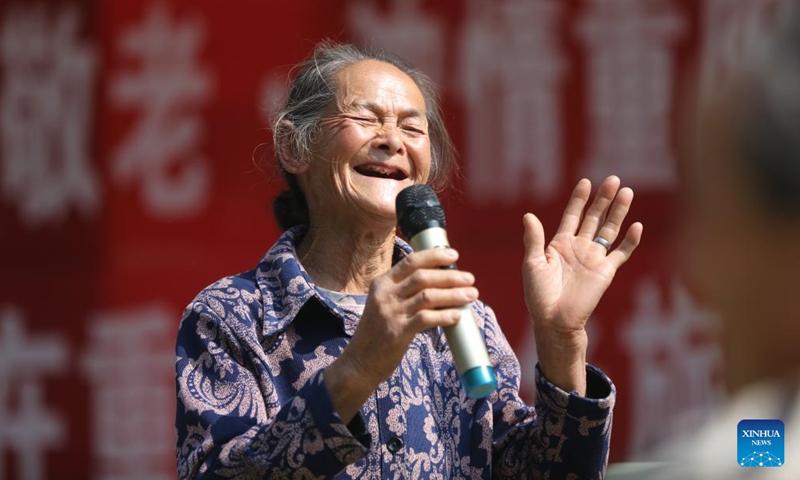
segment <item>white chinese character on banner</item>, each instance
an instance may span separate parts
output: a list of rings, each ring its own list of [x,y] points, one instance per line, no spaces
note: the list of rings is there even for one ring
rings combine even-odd
[[[630,453],[633,458],[645,452],[671,433],[679,431],[682,426],[689,422],[702,420],[712,409],[723,401],[722,368],[721,352],[715,340],[718,331],[717,318],[708,311],[699,307],[681,285],[676,284],[671,287],[671,306],[665,306],[657,282],[653,279],[645,279],[635,293],[635,308],[628,327],[622,330],[621,339],[629,354],[633,389],[632,398]]]
[[[211,173],[209,164],[199,151],[204,129],[204,123],[199,111],[212,91],[212,76],[207,70],[196,63],[205,30],[198,21],[172,22],[165,6],[158,4],[150,10],[142,24],[123,32],[118,45],[121,53],[139,62],[139,69],[112,76],[110,90],[110,101],[118,107],[135,108],[141,111],[137,124],[112,156],[112,171],[114,178],[123,183],[141,182],[141,196],[146,210],[155,217],[170,218],[197,214],[205,205],[210,194]]]
[[[424,12],[418,0],[392,0],[391,12],[385,15],[380,13],[379,6],[375,1],[362,1],[351,3],[347,11],[347,20],[350,28],[360,36],[364,43],[386,49],[397,54],[428,75],[436,82],[441,84],[445,81],[444,60],[444,32],[440,22]]]
[[[740,70],[742,59],[765,40],[774,29],[778,20],[788,13],[791,8],[797,8],[797,2],[789,0],[705,0],[704,7],[703,41],[701,57],[701,84],[703,92],[714,92],[727,80],[730,72]]]
[[[173,464],[174,439],[174,351],[170,334],[174,315],[169,309],[156,306],[129,311],[100,314],[90,321],[88,328],[89,350],[83,359],[83,370],[88,375],[92,389],[92,402],[91,406],[93,451],[98,463],[95,479],[104,480],[166,480],[175,476],[169,467]]]
[[[61,372],[66,368],[67,347],[61,338],[54,336],[31,336],[27,334],[21,313],[12,307],[5,307],[0,313],[0,480],[4,477],[5,468],[2,463],[9,451],[16,464],[17,474],[11,478],[34,480],[47,478],[45,471],[45,451],[61,444],[65,431],[65,420],[44,405],[43,377]]]
[[[91,164],[90,132],[93,109],[92,92],[96,61],[94,50],[79,38],[80,17],[75,7],[64,7],[49,18],[43,6],[9,8],[0,27],[0,57],[3,89],[0,95],[0,189],[3,197],[16,204],[22,222],[29,226],[60,223],[66,220],[69,210],[74,208],[85,217],[90,217],[97,212],[100,201],[100,185]]]
[[[560,190],[563,177],[561,142],[562,110],[560,106],[561,83],[566,69],[566,62],[559,46],[557,27],[562,16],[563,6],[555,0],[508,0],[496,2],[474,0],[469,3],[460,41],[460,74],[456,76],[465,101],[467,184],[470,200],[479,204],[493,201],[512,202],[527,198],[547,201]]]
[[[589,141],[587,163],[584,167],[585,176],[598,181],[611,174],[618,174],[627,185],[661,190],[673,188],[677,182],[671,132],[675,70],[673,44],[685,32],[686,22],[669,0],[591,0],[579,22],[578,33],[584,44],[588,58],[587,78],[589,99]]]

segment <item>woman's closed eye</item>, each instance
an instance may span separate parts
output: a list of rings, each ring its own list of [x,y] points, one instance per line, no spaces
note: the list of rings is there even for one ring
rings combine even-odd
[[[377,117],[373,117],[364,115],[348,115],[347,118],[362,123],[375,124],[379,123]]]
[[[421,134],[425,134],[427,133],[422,127],[412,126],[404,126],[403,129],[409,131]]]
[[[401,125],[402,130],[409,134],[416,136],[426,135],[427,131],[423,127],[415,125]]]

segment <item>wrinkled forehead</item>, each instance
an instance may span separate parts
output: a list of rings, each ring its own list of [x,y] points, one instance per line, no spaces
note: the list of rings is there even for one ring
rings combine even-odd
[[[426,113],[426,102],[422,92],[414,80],[407,74],[391,64],[376,60],[363,60],[342,68],[336,75],[335,95],[337,106],[342,107],[376,107],[400,109],[406,112],[416,112],[424,117]]]

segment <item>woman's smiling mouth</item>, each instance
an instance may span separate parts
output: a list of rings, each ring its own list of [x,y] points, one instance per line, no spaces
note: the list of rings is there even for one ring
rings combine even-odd
[[[400,168],[395,166],[379,163],[370,163],[368,164],[359,165],[353,168],[356,172],[362,175],[371,177],[397,180],[399,181],[408,179],[408,174]]]

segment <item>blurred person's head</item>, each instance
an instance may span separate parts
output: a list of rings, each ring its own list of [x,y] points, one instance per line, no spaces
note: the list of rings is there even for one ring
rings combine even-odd
[[[694,284],[723,318],[722,343],[730,385],[735,389],[764,378],[784,375],[800,370],[800,17],[796,14],[779,29],[775,36],[742,62],[742,67],[729,84],[701,100],[692,156],[686,165],[685,202],[686,227],[683,248],[686,266]]]

